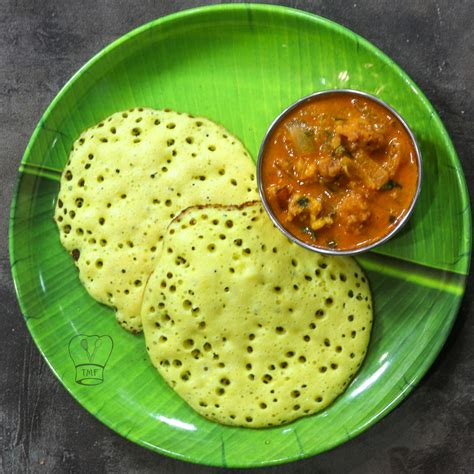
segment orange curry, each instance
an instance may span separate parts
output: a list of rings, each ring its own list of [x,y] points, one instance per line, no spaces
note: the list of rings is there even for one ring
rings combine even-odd
[[[419,170],[415,148],[410,136],[400,121],[383,106],[369,99],[348,93],[334,93],[313,98],[301,104],[280,120],[268,138],[262,157],[262,183],[266,198],[275,216],[287,230],[301,240],[317,247],[350,250],[365,246],[381,239],[393,229],[408,210],[416,193]]]

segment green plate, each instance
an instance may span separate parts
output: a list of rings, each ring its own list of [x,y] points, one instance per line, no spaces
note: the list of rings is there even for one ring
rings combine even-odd
[[[11,266],[20,303],[29,331],[54,372],[79,403],[116,432],[152,450],[191,462],[223,466],[261,466],[295,460],[325,451],[357,435],[388,413],[411,391],[430,366],[447,338],[462,297],[470,259],[471,237],[470,209],[463,173],[450,140],[436,112],[418,88],[400,68],[368,42],[344,28],[325,19],[295,10],[274,6],[234,4],[189,10],[153,21],[115,41],[80,69],[53,101],[35,129],[22,161],[16,194],[12,206],[10,229]],[[256,158],[259,145],[271,120],[284,108],[303,95],[329,88],[353,88],[375,94],[398,110],[416,134],[424,160],[424,185],[414,214],[402,233],[375,252],[357,258],[369,276],[375,300],[375,323],[368,354],[362,368],[345,393],[323,412],[280,427],[258,430],[219,426],[200,417],[166,386],[148,360],[142,336],[129,335],[116,324],[112,310],[91,300],[80,284],[72,260],[60,244],[58,232],[52,218],[61,173],[73,141],[82,130],[118,110],[139,106],[169,108],[209,117],[237,135]],[[101,336],[100,348],[90,360],[83,346],[93,347]]]

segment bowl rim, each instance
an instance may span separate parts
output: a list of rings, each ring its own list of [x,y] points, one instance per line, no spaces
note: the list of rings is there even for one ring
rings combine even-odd
[[[257,181],[259,194],[263,205],[268,215],[276,227],[288,238],[293,242],[311,251],[333,256],[354,255],[366,252],[386,242],[400,232],[412,214],[421,190],[423,170],[422,157],[417,141],[413,132],[401,115],[391,106],[381,99],[367,92],[353,89],[342,88],[340,89],[329,89],[315,92],[298,99],[287,107],[272,121],[265,134],[260,147],[257,160]],[[380,239],[363,246],[352,249],[339,250],[313,245],[300,239],[283,226],[279,219],[277,218],[267,200],[264,189],[262,175],[263,157],[266,146],[272,133],[277,125],[290,113],[304,103],[311,102],[317,98],[335,94],[346,94],[355,95],[372,101],[380,105],[397,118],[408,134],[414,146],[418,171],[416,190],[408,210],[395,227],[387,234]]]

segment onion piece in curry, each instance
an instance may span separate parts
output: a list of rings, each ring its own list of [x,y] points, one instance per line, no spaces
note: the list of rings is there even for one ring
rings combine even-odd
[[[382,239],[393,230],[409,210],[416,194],[420,170],[418,164],[417,150],[409,133],[401,121],[384,106],[367,97],[350,92],[334,93],[315,96],[303,101],[284,115],[274,124],[261,153],[261,177],[263,192],[273,214],[286,230],[300,240],[316,247],[345,251],[366,247]]]

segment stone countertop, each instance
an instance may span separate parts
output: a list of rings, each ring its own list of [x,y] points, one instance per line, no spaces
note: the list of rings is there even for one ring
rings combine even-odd
[[[16,301],[8,259],[8,213],[18,165],[29,138],[42,113],[69,77],[94,54],[107,44],[134,28],[157,17],[195,6],[221,2],[177,1],[98,1],[62,2],[50,0],[0,0],[0,120],[2,132],[0,187],[0,305],[2,312],[0,320],[0,472],[11,473],[111,472],[115,473],[152,472],[168,473],[187,472],[198,473],[215,472],[219,469],[188,464],[150,452],[117,435],[85,411],[66,391],[45,363],[28,333]],[[327,453],[286,465],[262,469],[258,472],[348,472],[365,473],[396,472],[472,472],[474,464],[474,335],[473,284],[470,276],[465,297],[452,332],[442,352],[414,392],[393,412],[360,436]],[[388,0],[319,1],[274,2],[316,13],[342,24],[371,41],[399,64],[418,84],[438,111],[453,141],[463,166],[470,193],[474,190],[473,114],[474,38],[474,2],[467,0],[392,1]]]

